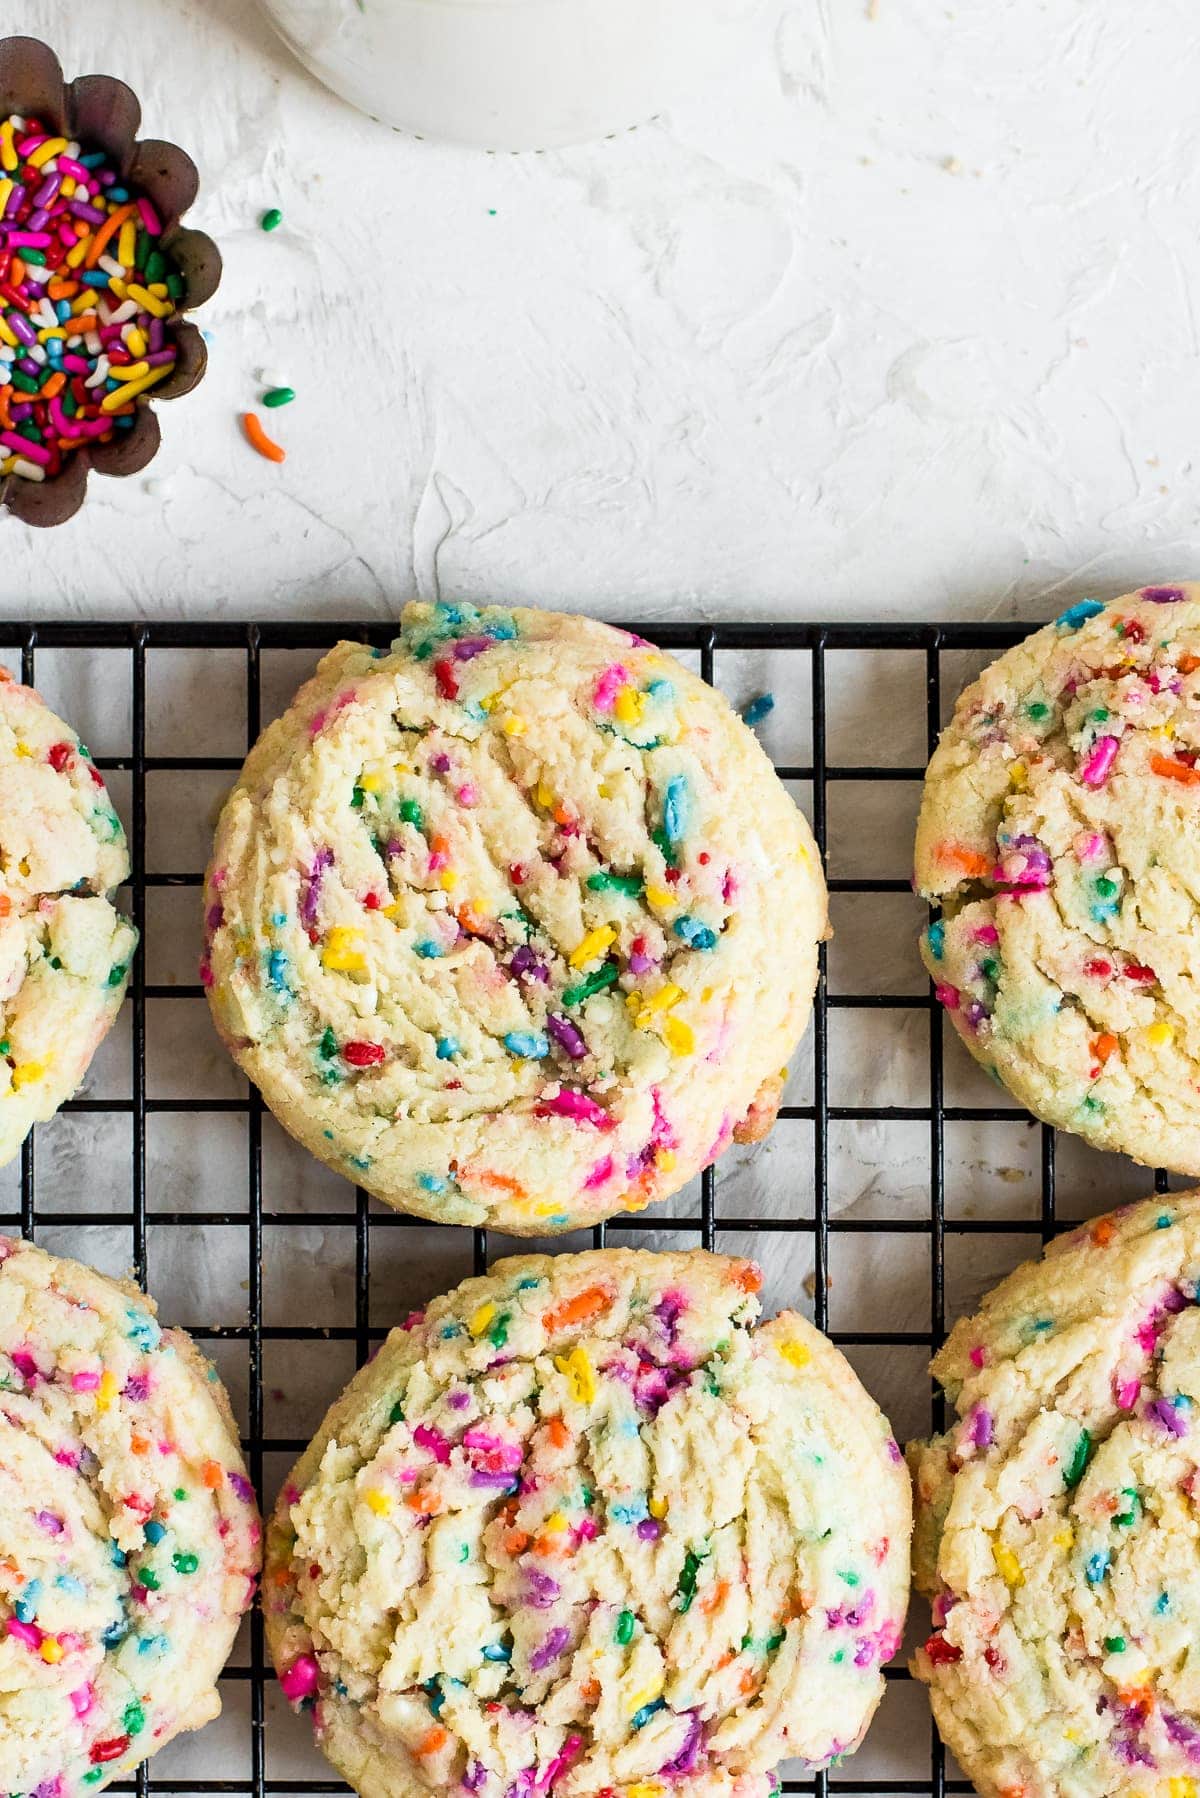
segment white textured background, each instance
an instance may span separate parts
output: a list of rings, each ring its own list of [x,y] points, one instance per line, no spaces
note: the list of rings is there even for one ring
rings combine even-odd
[[[1196,571],[1198,527],[1193,471],[1200,365],[1195,289],[1200,271],[1200,16],[1191,0],[876,1],[793,0],[767,8],[756,56],[715,95],[610,142],[551,154],[504,158],[415,142],[358,116],[311,81],[260,21],[252,0],[9,0],[4,26],[47,36],[72,74],[98,67],[127,77],[143,98],[146,131],[174,138],[197,156],[204,184],[191,220],[214,233],[226,254],[225,285],[199,318],[212,333],[210,374],[193,398],[160,408],[166,441],[152,469],[124,484],[94,479],[84,515],[53,533],[33,534],[0,514],[0,613],[384,614],[411,593],[531,600],[626,615],[1042,615],[1062,597]],[[264,365],[289,379],[300,398],[273,420],[290,453],[282,470],[254,456],[236,426]],[[268,238],[255,223],[266,205],[281,205],[286,226]]]

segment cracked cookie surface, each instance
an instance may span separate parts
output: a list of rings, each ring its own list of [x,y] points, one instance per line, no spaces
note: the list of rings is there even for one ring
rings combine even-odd
[[[976,1315],[958,1323],[932,1365],[959,1419],[946,1434],[908,1449],[916,1490],[915,1579],[933,1603],[934,1632],[915,1659],[914,1670],[928,1685],[941,1736],[986,1798],[1129,1798],[1192,1793],[1200,1764],[1200,1692],[1194,1625],[1200,1604],[1200,1193],[1158,1197],[1099,1220],[1051,1244],[1041,1261],[1023,1265],[989,1295]]]
[[[944,917],[922,937],[921,952],[947,1014],[970,1052],[1039,1118],[1146,1163],[1200,1175],[1200,996],[1194,975],[1200,960],[1200,585],[1150,587],[1106,604],[1083,602],[1000,658],[963,695],[929,765],[917,834],[915,885],[924,897],[941,903]]]
[[[675,1192],[737,1136],[763,1134],[779,1105],[785,1063],[808,1020],[826,914],[825,888],[812,835],[752,734],[716,691],[641,639],[587,619],[524,610],[410,605],[389,652],[342,643],[254,749],[221,817],[206,889],[208,945],[202,973],[222,1037],[283,1124],[313,1152],[390,1204],[450,1222],[495,1224],[520,1235],[562,1230],[642,1206]]]
[[[898,1646],[906,1607],[911,1513],[908,1480],[888,1425],[842,1356],[802,1318],[787,1312],[754,1330],[760,1274],[753,1264],[710,1254],[607,1251],[507,1259],[407,1320],[338,1400],[285,1486],[267,1535],[266,1629],[286,1697],[310,1710],[319,1746],[365,1798],[417,1798],[434,1791],[512,1798],[553,1791],[563,1798],[608,1790],[625,1798],[765,1798],[776,1762],[791,1756],[817,1768],[857,1746],[883,1691],[882,1667]]]
[[[76,735],[31,689],[15,683],[0,669],[0,1166],[14,1157],[34,1123],[45,1121],[73,1094],[121,1005],[137,940],[134,929],[112,904],[114,891],[129,875],[125,836],[98,771]]]
[[[254,1591],[262,1535],[229,1404],[215,1373],[182,1331],[160,1329],[146,1295],[78,1263],[52,1257],[27,1242],[0,1238],[0,1788],[18,1798],[81,1798],[122,1777],[180,1732],[195,1728],[219,1714],[216,1681]]]

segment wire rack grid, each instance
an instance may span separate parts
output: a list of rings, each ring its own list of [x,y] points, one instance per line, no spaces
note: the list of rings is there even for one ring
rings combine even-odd
[[[382,1243],[411,1241],[418,1262],[434,1238],[470,1239],[470,1264],[446,1277],[418,1270],[426,1296],[472,1270],[483,1271],[498,1250],[488,1231],[454,1231],[386,1211],[360,1190],[293,1210],[264,1181],[264,1133],[275,1130],[255,1090],[210,1096],[155,1092],[155,1008],[186,1002],[185,1046],[208,1030],[201,986],[175,971],[155,980],[159,903],[182,888],[198,936],[200,866],[161,866],[148,854],[148,793],[155,782],[173,776],[175,803],[206,781],[228,785],[241,764],[240,744],[181,754],[170,738],[179,694],[164,707],[151,702],[157,661],[183,652],[202,658],[190,697],[241,685],[241,726],[247,748],[266,719],[272,697],[263,678],[269,657],[292,670],[344,636],[382,645],[394,632],[388,623],[0,623],[0,659],[53,702],[73,688],[69,675],[103,664],[105,684],[128,680],[125,741],[95,755],[127,823],[132,864],[129,905],[143,942],[131,974],[126,1077],[97,1095],[89,1085],[62,1110],[77,1142],[115,1125],[128,1167],[91,1180],[86,1204],[58,1179],[55,1161],[39,1181],[42,1127],[24,1145],[17,1179],[0,1191],[0,1226],[95,1260],[86,1246],[101,1231],[117,1232],[125,1263],[147,1280],[169,1320],[183,1322],[218,1360],[241,1407],[246,1455],[260,1498],[268,1504],[306,1435],[273,1424],[271,1380],[280,1362],[315,1346],[321,1368],[312,1422],[407,1304],[395,1298],[394,1257],[372,1286]],[[986,1236],[998,1252],[973,1276],[977,1288],[1048,1238],[1058,1226],[1055,1137],[976,1079],[964,1056],[949,1079],[941,1018],[917,963],[910,929],[893,948],[911,976],[898,983],[830,981],[826,950],[806,1050],[805,1086],[789,1085],[776,1134],[797,1125],[802,1134],[785,1139],[781,1201],[760,1204],[730,1177],[728,1156],[670,1210],[655,1209],[590,1233],[594,1245],[631,1237],[755,1253],[782,1265],[781,1302],[797,1303],[801,1268],[809,1301],[803,1308],[852,1358],[887,1410],[897,1371],[913,1401],[913,1430],[941,1422],[922,1364],[945,1335],[948,1251]],[[881,794],[884,810],[911,814],[928,754],[964,675],[1024,635],[1023,627],[998,624],[634,624],[722,685],[718,664],[766,671],[811,730],[787,732],[775,758],[779,775],[809,807],[823,854],[831,847],[831,797]],[[342,1789],[305,1748],[272,1758],[276,1730],[294,1742],[253,1617],[222,1681],[227,1720],[209,1752],[173,1746],[116,1789],[137,1793],[314,1794]],[[949,1769],[924,1705],[902,1664],[889,1668],[888,1744],[815,1777],[784,1778],[785,1791],[929,1795],[971,1790]],[[206,1259],[216,1243],[241,1267],[244,1320],[218,1323],[173,1315],[150,1259],[151,1242],[186,1231]],[[179,1184],[157,1178],[147,1138],[164,1119],[203,1142],[224,1118],[237,1119],[244,1196],[198,1209]],[[867,713],[908,707],[906,743],[915,753],[901,761],[848,759],[840,751],[862,737],[831,729],[830,670],[849,656],[886,664],[904,692],[893,701],[867,678]],[[980,1208],[947,1203],[947,1131],[995,1126],[1018,1131],[1027,1145],[1021,1203],[1004,1205],[1003,1188]],[[841,1018],[856,1022],[849,1058],[903,1013],[911,1051],[925,1061],[925,1090],[830,1093],[831,1035]],[[282,1322],[264,1301],[269,1266],[311,1290],[315,1230],[352,1238],[352,1316],[340,1323],[300,1322],[300,1298]],[[854,1288],[854,1266],[872,1256],[926,1287],[917,1328],[877,1315],[871,1286]],[[913,905],[906,873],[870,871],[861,849],[845,873],[830,859],[831,910],[902,895]],[[867,1204],[842,1205],[831,1197],[853,1133],[883,1133],[879,1176]],[[885,1134],[906,1132],[908,1213],[888,1197],[896,1161]],[[859,1300],[854,1316],[830,1304],[835,1261]]]

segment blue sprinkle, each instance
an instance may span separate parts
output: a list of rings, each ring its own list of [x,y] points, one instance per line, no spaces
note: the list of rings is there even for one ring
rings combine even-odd
[[[436,1047],[436,1058],[444,1061],[453,1059],[460,1051],[460,1045],[457,1039],[451,1036],[440,1038]]]
[[[128,1555],[114,1543],[110,1546],[110,1558],[114,1566],[121,1569],[127,1565]]]
[[[461,1334],[461,1327],[456,1323],[451,1322],[443,1325],[440,1333],[442,1340],[449,1340],[454,1338]]]
[[[63,1573],[55,1577],[55,1587],[71,1596],[81,1598],[86,1597],[86,1588],[83,1583],[73,1575]]]
[[[370,1157],[354,1155],[348,1155],[347,1159],[351,1166],[361,1172],[367,1171],[371,1165]]]
[[[482,1651],[484,1659],[493,1662],[507,1662],[511,1660],[511,1646],[501,1643],[485,1645]]]
[[[1170,1605],[1170,1598],[1168,1593],[1164,1591],[1159,1596],[1155,1603],[1154,1609],[1156,1614],[1161,1615],[1165,1614],[1169,1611]]]
[[[628,1524],[635,1524],[649,1516],[646,1500],[642,1498],[630,1504],[615,1503],[610,1506],[611,1516],[618,1522]]]
[[[943,959],[945,939],[945,921],[939,920],[929,925],[926,935],[926,939],[932,956],[937,960]]]
[[[146,1313],[128,1307],[126,1314],[129,1321],[127,1336],[144,1352],[149,1352],[158,1347],[161,1337],[161,1332],[156,1322]]]
[[[675,933],[688,947],[698,950],[707,951],[715,947],[717,940],[716,932],[691,917],[684,916],[675,920],[673,927]]]
[[[744,722],[751,727],[757,724],[772,712],[775,706],[775,698],[770,692],[766,692],[752,700],[743,710],[742,715]]]
[[[271,915],[271,923],[276,928],[281,928],[286,925],[288,919],[288,915],[286,911],[281,912],[277,911]]]
[[[423,959],[434,959],[441,958],[444,954],[443,949],[436,943],[428,939],[424,939],[414,945],[415,953]]]
[[[269,952],[267,959],[267,983],[276,991],[289,992],[287,981],[288,958],[284,951],[276,949]]]
[[[631,1729],[638,1732],[655,1713],[665,1707],[665,1699],[659,1698],[642,1706],[634,1715],[631,1721]]]
[[[1156,1221],[1156,1228],[1161,1230],[1172,1226],[1175,1220],[1168,1214],[1164,1213],[1159,1215]]]
[[[688,791],[685,776],[675,776],[666,784],[663,801],[663,825],[668,842],[673,845],[679,842],[686,832],[688,817]]]
[[[145,1525],[145,1534],[147,1541],[153,1545],[157,1545],[163,1540],[167,1533],[166,1527],[160,1521],[152,1520]]]
[[[161,1634],[156,1634],[138,1639],[137,1650],[139,1655],[151,1655],[160,1656],[165,1653],[168,1647],[168,1642],[166,1636]]]
[[[445,1177],[427,1173],[417,1175],[417,1184],[424,1190],[431,1193],[439,1193],[447,1190],[448,1182]]]
[[[124,1641],[129,1633],[129,1624],[125,1618],[121,1617],[106,1627],[102,1634],[102,1643],[107,1648],[114,1648]]]
[[[669,679],[659,678],[649,683],[645,691],[655,700],[667,700],[675,697],[675,686]]]
[[[539,1060],[548,1056],[550,1051],[548,1038],[545,1034],[537,1032],[509,1032],[503,1038],[506,1049],[514,1056],[522,1059]]]
[[[475,700],[466,701],[463,708],[468,717],[477,722],[485,722],[488,715],[480,703]]]
[[[1104,611],[1104,607],[1100,602],[1089,600],[1080,602],[1064,611],[1055,621],[1056,628],[1065,631],[1076,631],[1088,620]]]
[[[518,634],[515,622],[508,618],[500,620],[482,622],[480,633],[498,641],[508,641],[515,640]]]
[[[1086,1565],[1086,1577],[1089,1584],[1097,1584],[1103,1580],[1108,1572],[1110,1563],[1110,1558],[1108,1550],[1094,1552],[1088,1559]]]
[[[525,1277],[518,1282],[517,1291],[529,1290],[534,1288],[541,1284],[540,1278],[535,1277]]]

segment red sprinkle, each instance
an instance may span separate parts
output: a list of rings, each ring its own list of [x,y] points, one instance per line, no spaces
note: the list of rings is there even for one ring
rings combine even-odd
[[[122,1757],[129,1747],[130,1737],[125,1734],[118,1737],[94,1741],[90,1748],[89,1757],[93,1764],[112,1762]]]
[[[929,1637],[924,1645],[925,1653],[933,1664],[954,1664],[962,1659],[962,1650],[950,1642],[940,1633],[935,1633]]]
[[[452,663],[446,659],[440,659],[433,664],[433,668],[439,696],[445,699],[452,700],[457,698],[459,693],[458,681]]]
[[[70,760],[73,754],[73,747],[64,741],[52,746],[48,752],[47,759],[52,768],[57,772],[62,772]]]
[[[343,1046],[341,1053],[344,1059],[351,1065],[357,1067],[367,1067],[381,1064],[386,1058],[386,1051],[383,1045],[362,1041],[351,1041]]]
[[[1128,962],[1122,971],[1126,977],[1138,983],[1147,984],[1154,984],[1157,980],[1157,976],[1154,970],[1147,966],[1133,962]]]

